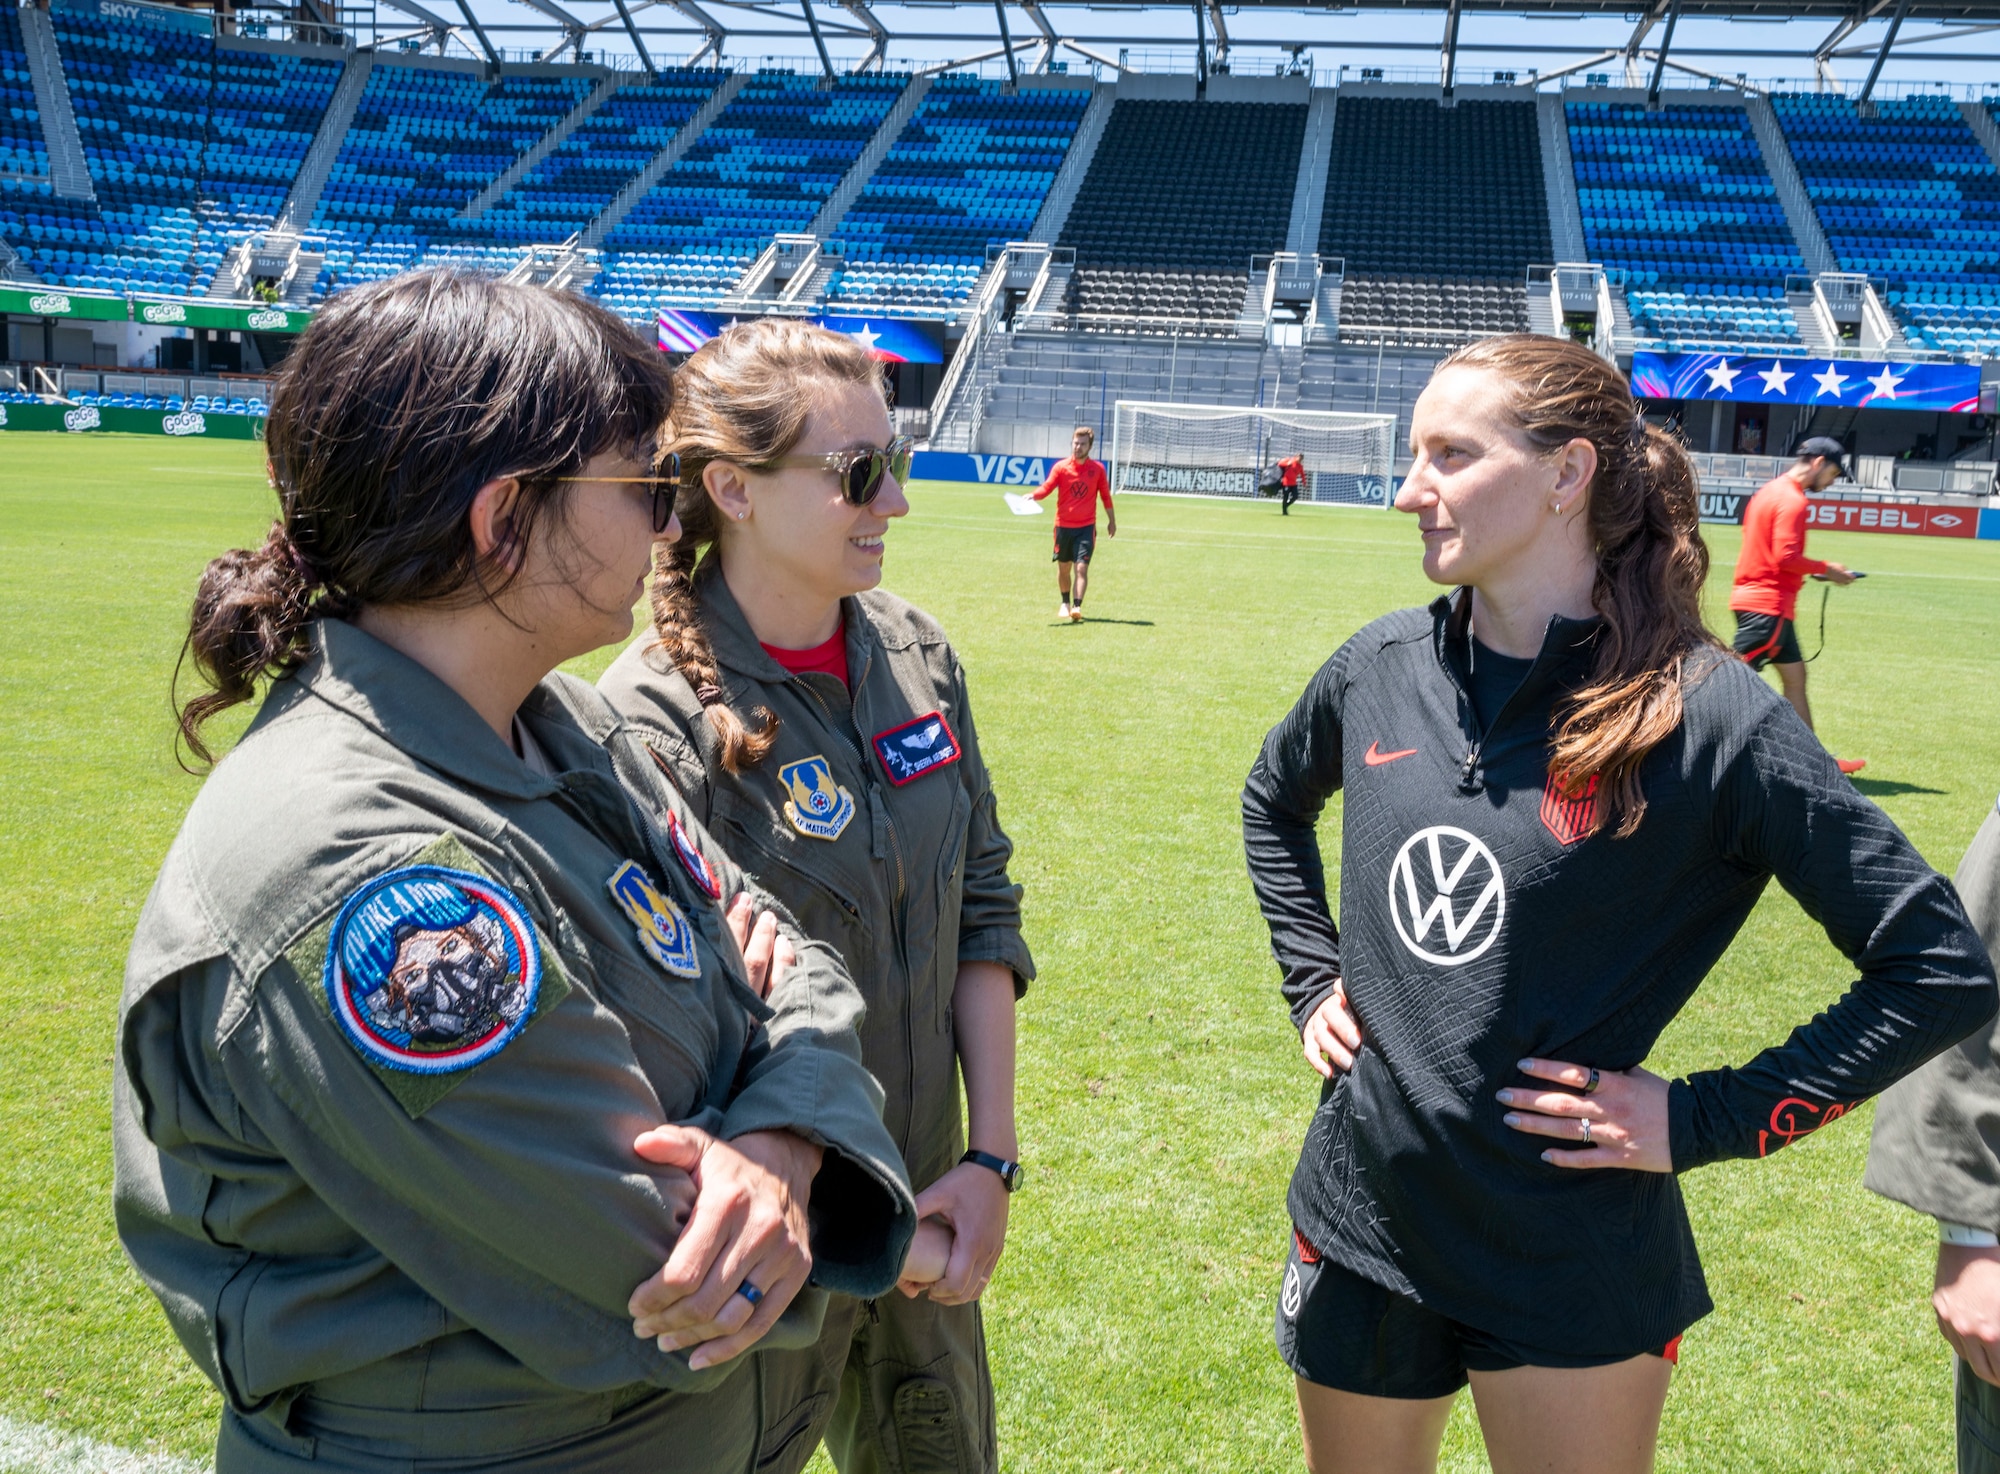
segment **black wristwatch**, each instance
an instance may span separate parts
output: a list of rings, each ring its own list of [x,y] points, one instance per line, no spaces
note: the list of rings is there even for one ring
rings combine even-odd
[[[978,1150],[968,1150],[960,1159],[960,1163],[973,1163],[993,1171],[1000,1177],[1009,1195],[1019,1191],[1025,1179],[1025,1171],[1020,1163]]]

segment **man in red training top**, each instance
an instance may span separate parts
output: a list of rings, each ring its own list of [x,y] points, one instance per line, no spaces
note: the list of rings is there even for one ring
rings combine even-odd
[[[1078,427],[1073,434],[1071,456],[1055,464],[1041,489],[1031,495],[1036,502],[1058,492],[1054,550],[1061,600],[1059,617],[1076,623],[1084,618],[1082,608],[1096,532],[1096,505],[1101,498],[1107,514],[1106,536],[1116,536],[1115,507],[1104,466],[1090,457],[1095,433],[1087,427]]]
[[[1805,553],[1808,513],[1807,491],[1822,492],[1841,476],[1849,476],[1841,443],[1829,437],[1813,437],[1800,443],[1794,465],[1756,491],[1745,510],[1741,550],[1729,605],[1736,616],[1735,651],[1756,670],[1775,662],[1785,695],[1809,728],[1814,726],[1806,693],[1806,667],[1795,629],[1796,598],[1806,575],[1815,575],[1837,584],[1851,584],[1855,578],[1843,565],[1808,558]],[[1843,772],[1855,773],[1866,765],[1862,759],[1835,760]]]
[[[1303,493],[1304,465],[1302,456],[1294,453],[1277,462],[1280,469],[1282,493],[1281,513],[1288,516],[1290,505],[1301,499]]]

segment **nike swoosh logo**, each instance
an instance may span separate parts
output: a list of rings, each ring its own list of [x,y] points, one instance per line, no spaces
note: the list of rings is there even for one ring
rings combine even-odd
[[[1370,748],[1364,755],[1364,762],[1370,766],[1379,766],[1415,754],[1418,749],[1409,749],[1386,753],[1381,752],[1377,743],[1371,742]]]

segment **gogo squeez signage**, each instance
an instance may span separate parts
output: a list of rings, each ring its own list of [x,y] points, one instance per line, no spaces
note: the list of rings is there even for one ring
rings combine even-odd
[[[227,304],[207,301],[143,300],[57,288],[11,284],[0,287],[0,313],[46,318],[109,321],[136,321],[157,326],[289,334],[301,333],[310,321],[311,313],[298,308],[279,308],[256,304]]]
[[[0,404],[0,431],[35,431],[80,434],[99,432],[257,441],[263,437],[265,421],[261,416],[184,411],[176,412],[108,406],[75,406],[58,403]]]

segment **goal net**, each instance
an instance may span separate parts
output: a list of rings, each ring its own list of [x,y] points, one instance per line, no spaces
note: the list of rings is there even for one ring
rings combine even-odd
[[[1114,490],[1233,498],[1275,494],[1278,461],[1293,454],[1303,458],[1303,500],[1381,506],[1389,504],[1395,453],[1396,417],[1377,414],[1122,401],[1116,403],[1109,465]]]

